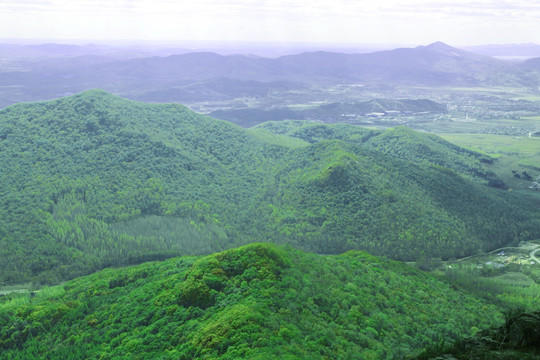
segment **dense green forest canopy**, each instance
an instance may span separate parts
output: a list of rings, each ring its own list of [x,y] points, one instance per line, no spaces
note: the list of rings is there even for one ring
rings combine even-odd
[[[108,269],[35,294],[34,298],[11,296],[0,299],[0,351],[4,359],[42,359],[45,354],[50,359],[201,359],[400,359],[415,355],[442,337],[450,341],[502,323],[502,317],[495,307],[455,289],[447,283],[406,264],[375,257],[363,252],[353,251],[337,256],[325,256],[305,253],[288,247],[257,243],[207,256],[184,257],[119,269]]]
[[[401,260],[435,257],[457,257],[540,236],[539,199],[518,192],[510,193],[487,185],[501,185],[484,165],[493,159],[455,146],[435,136],[400,128],[379,131],[344,125],[325,125],[306,122],[269,123],[247,130],[227,122],[199,115],[182,106],[136,103],[96,90],[49,102],[13,105],[0,112],[0,283],[24,282],[52,283],[82,275],[107,266],[118,266],[188,254],[205,254],[256,241],[281,243],[326,254],[359,249]]]

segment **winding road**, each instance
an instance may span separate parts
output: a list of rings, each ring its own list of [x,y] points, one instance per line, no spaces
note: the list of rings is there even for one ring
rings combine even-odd
[[[532,250],[530,253],[530,258],[535,261],[539,264],[540,264],[540,260],[535,256],[536,252],[540,251],[540,248],[539,248]]]
[[[523,247],[503,247],[505,248],[501,248],[485,253],[477,254],[458,259],[454,260],[457,262],[461,261],[480,256],[483,256],[488,254],[497,253],[503,250],[515,249],[519,250],[523,250]],[[534,243],[531,245],[535,247],[532,250],[529,255],[531,259],[532,260],[539,264],[540,264],[540,259],[535,256],[536,252],[540,251],[540,245],[534,244]]]

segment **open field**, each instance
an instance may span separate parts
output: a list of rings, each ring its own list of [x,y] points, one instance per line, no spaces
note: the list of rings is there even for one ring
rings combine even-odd
[[[494,157],[498,157],[504,154],[518,156],[525,158],[540,156],[540,137],[516,136],[484,134],[455,134],[445,133],[439,135],[449,141],[456,144]]]
[[[493,277],[493,281],[500,282],[507,285],[514,286],[528,287],[529,286],[535,284],[534,280],[524,274],[520,272],[509,272],[499,276]]]
[[[532,181],[540,175],[540,137],[517,136],[482,134],[450,134],[446,133],[439,135],[446,140],[463,147],[485,154],[489,155],[497,159],[495,163],[489,166],[490,170],[497,174],[508,186],[514,189],[528,189]],[[525,173],[530,175],[532,179],[522,175]]]

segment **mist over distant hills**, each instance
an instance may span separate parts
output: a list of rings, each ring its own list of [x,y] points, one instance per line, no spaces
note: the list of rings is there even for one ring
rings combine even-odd
[[[465,50],[488,56],[506,58],[527,58],[540,57],[540,45],[533,43],[527,43],[523,44],[508,44],[488,45],[472,46],[464,47]]]
[[[447,113],[447,108],[442,104],[425,99],[402,99],[398,100],[384,99],[375,99],[363,102],[343,103],[330,103],[303,110],[293,110],[286,108],[276,108],[267,110],[257,109],[243,109],[221,110],[213,111],[207,115],[220,119],[229,121],[244,127],[248,127],[262,123],[266,121],[299,120],[309,120],[322,121],[328,123],[333,123],[342,121],[346,116],[356,117],[358,114],[373,117],[396,114],[413,114],[420,115],[428,113],[433,114]]]
[[[209,52],[198,52],[172,55],[163,57],[158,56],[126,58],[119,57],[109,50],[98,48],[94,54],[83,53],[82,47],[50,45],[35,48],[20,47],[24,53],[35,51],[37,58],[15,61],[17,48],[13,46],[1,49],[10,60],[3,60],[0,64],[0,106],[5,106],[21,101],[44,100],[94,88],[100,88],[132,99],[157,102],[179,102],[204,101],[210,98],[231,98],[231,93],[251,93],[254,88],[259,89],[254,96],[260,96],[286,87],[292,89],[314,84],[381,84],[393,86],[486,86],[503,85],[525,87],[537,87],[540,81],[540,73],[537,68],[514,62],[501,60],[452,47],[440,42],[426,46],[355,54],[327,52],[308,52],[276,58],[266,58],[243,55],[221,55]],[[53,58],[47,55],[53,50],[65,55]]]
[[[165,56],[195,52],[212,52],[224,55],[240,54],[253,57],[277,58],[282,56],[321,50],[340,53],[367,53],[397,48],[399,45],[385,44],[360,44],[318,43],[291,42],[287,43],[277,42],[252,42],[194,41],[174,42],[136,41],[121,41],[105,43],[91,40],[56,43],[54,40],[26,40],[0,39],[0,49],[3,58],[14,56],[21,58],[47,55],[53,57],[85,55],[97,55],[105,53],[112,53],[121,54],[124,58],[159,56]]]

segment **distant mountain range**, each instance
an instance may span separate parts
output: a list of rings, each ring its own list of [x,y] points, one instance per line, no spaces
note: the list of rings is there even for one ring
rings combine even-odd
[[[398,100],[388,99],[374,99],[365,102],[343,103],[332,103],[320,105],[309,109],[293,110],[286,108],[278,108],[266,110],[258,109],[243,109],[219,110],[209,113],[208,115],[218,119],[227,120],[244,127],[250,127],[268,121],[295,120],[310,120],[321,121],[329,123],[343,122],[344,118],[354,118],[361,115],[374,117],[385,116],[410,115],[447,113],[447,109],[445,105],[426,99],[402,99]]]
[[[206,52],[156,57],[120,59],[105,54],[73,56],[78,54],[76,49],[66,47],[64,57],[1,63],[0,68],[0,107],[16,102],[48,99],[98,87],[136,100],[160,102],[182,102],[205,101],[209,99],[227,99],[247,93],[259,96],[284,88],[292,88],[315,84],[377,84],[411,86],[469,86],[504,85],[526,87],[537,87],[540,82],[539,68],[530,65],[497,59],[455,48],[439,42],[431,45],[362,54],[349,54],[325,52],[311,52],[285,56],[276,59],[237,55],[225,56]]]

